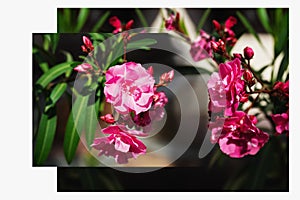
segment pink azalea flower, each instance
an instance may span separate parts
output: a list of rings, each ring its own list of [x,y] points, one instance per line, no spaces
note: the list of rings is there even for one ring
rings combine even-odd
[[[271,115],[272,119],[274,122],[276,126],[275,128],[277,133],[280,134],[284,133],[284,132],[288,133],[289,131],[289,116],[288,111],[287,113],[277,114]]]
[[[136,63],[132,62],[128,62],[121,65],[117,65],[110,68],[106,73],[106,81],[104,89],[104,93],[106,97],[106,101],[112,104],[117,111],[122,114],[131,113],[129,112],[134,111],[136,115],[142,112],[147,111],[151,107],[154,93],[154,86],[155,80],[141,64]]]
[[[129,158],[137,158],[138,156],[146,153],[146,146],[139,140],[134,136],[145,136],[145,134],[139,131],[133,130],[128,130],[123,126],[112,125],[106,128],[102,129],[103,134],[109,134],[109,136],[107,137],[95,138],[93,143],[91,146],[99,151],[99,156],[104,155],[109,157],[110,156],[114,157],[117,163],[122,164],[127,163]]]
[[[264,145],[269,139],[269,135],[256,127],[254,123],[256,119],[252,117],[250,117],[245,113],[241,111],[236,111],[232,116],[223,120],[224,126],[218,126],[218,122],[214,122],[215,124],[209,127],[214,134],[212,136],[214,141],[219,143],[221,151],[233,158],[239,158],[243,157],[247,155],[255,155]]]
[[[84,64],[81,64],[75,67],[74,70],[80,72],[88,73],[90,72],[88,71],[93,69],[91,65],[87,63],[82,63]]]
[[[201,30],[200,32],[200,36],[198,36],[196,40],[192,43],[190,51],[190,53],[194,61],[196,61],[196,62],[206,58],[212,57],[212,50],[210,40],[211,40],[210,37],[205,31]]]

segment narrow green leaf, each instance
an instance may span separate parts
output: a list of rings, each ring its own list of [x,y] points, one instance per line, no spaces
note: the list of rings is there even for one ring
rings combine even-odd
[[[241,12],[237,11],[237,13],[236,13],[238,17],[245,27],[249,33],[251,33],[262,46],[262,43],[258,35],[255,30],[252,26],[248,21],[247,19]]]
[[[288,44],[288,14],[286,13],[282,15],[281,18],[280,24],[278,26],[280,27],[274,36],[275,42],[275,47],[274,58],[276,58],[284,49]]]
[[[71,53],[63,50],[62,52],[66,57],[66,62],[70,62],[73,61],[73,57]],[[66,78],[70,77],[71,73],[72,73],[73,69],[69,69],[71,70],[66,71],[65,76]]]
[[[267,11],[265,8],[258,8],[257,10],[257,14],[259,18],[261,23],[264,28],[268,33],[272,33],[272,29],[271,28],[269,19]]]
[[[76,29],[75,27],[75,32],[80,32],[80,31],[84,25],[88,17],[89,13],[89,9],[87,8],[81,8],[78,15]]]
[[[185,35],[189,36],[187,29],[185,25],[184,19],[182,17],[179,21],[179,25]]]
[[[206,9],[198,23],[197,30],[201,30],[207,19],[211,11],[211,9],[209,8],[207,9]]]
[[[96,130],[98,121],[98,117],[99,103],[99,98],[98,98],[95,103],[87,106],[86,117],[86,121],[85,132],[87,147],[90,148],[90,146],[93,142],[95,135]]]
[[[90,35],[92,40],[102,41],[105,40],[105,36],[103,34],[99,33],[89,33],[89,35]]]
[[[98,31],[102,26],[105,22],[109,16],[110,15],[110,11],[106,11],[101,17],[99,20],[92,29],[91,32],[98,32]]]
[[[34,163],[38,165],[42,164],[46,161],[52,147],[53,140],[55,135],[57,119],[57,115],[51,116],[51,117],[44,113],[43,113],[40,120],[35,146],[34,151]]]
[[[286,70],[287,70],[289,64],[289,60],[288,56],[289,58],[288,54],[285,54],[282,60],[279,68],[278,71],[276,79],[278,81],[284,81],[283,79],[283,75]]]
[[[50,95],[50,98],[53,104],[55,104],[59,99],[65,91],[67,87],[67,83],[60,83],[58,84],[57,84],[53,90]]]
[[[50,33],[51,44],[51,48],[53,55],[55,52],[59,42],[60,34],[58,33],[52,33],[51,35]]]
[[[137,41],[129,42],[127,45],[127,49],[139,49],[152,45],[156,44],[158,42],[154,39],[148,38],[144,39],[138,40]]]
[[[70,113],[66,127],[65,135],[64,140],[64,151],[65,157],[67,161],[70,164],[72,162],[73,158],[75,155],[80,138],[80,135],[83,129],[84,121],[85,121],[86,113],[87,103],[89,96],[85,96],[79,95],[78,96],[73,105],[72,110]]]
[[[63,10],[64,24],[66,32],[73,32],[72,27],[72,18],[71,20],[72,16],[71,9],[69,8],[64,8]]]
[[[143,27],[149,27],[149,26],[146,19],[140,9],[136,8],[135,11]]]
[[[44,88],[52,81],[67,71],[74,68],[76,66],[82,62],[64,62],[66,63],[61,63],[55,66],[50,69],[45,73],[37,80],[36,85],[38,85]]]

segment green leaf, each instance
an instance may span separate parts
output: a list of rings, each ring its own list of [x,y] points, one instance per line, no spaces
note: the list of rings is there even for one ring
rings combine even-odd
[[[281,62],[280,67],[279,67],[276,80],[279,81],[284,81],[283,79],[283,75],[286,70],[287,70],[289,63],[289,55],[287,54],[285,54],[282,61]]]
[[[46,113],[51,107],[53,107],[63,94],[67,88],[67,83],[58,83],[54,88],[51,93],[50,96],[48,105],[46,105],[45,110]]]
[[[247,19],[241,12],[237,11],[237,13],[236,13],[238,17],[245,27],[249,33],[251,33],[261,45],[262,46],[263,46],[261,41],[258,35],[255,30],[252,26],[248,21]]]
[[[87,8],[81,8],[78,15],[76,29],[75,27],[75,32],[80,32],[80,31],[84,25],[88,17],[89,13],[89,9]]]
[[[272,29],[271,28],[269,19],[267,11],[265,8],[258,8],[257,10],[257,14],[259,18],[261,23],[264,28],[268,33],[272,33]]]
[[[55,135],[57,119],[56,115],[50,117],[50,116],[44,113],[43,113],[40,120],[35,146],[34,151],[34,163],[38,165],[42,164],[46,161],[52,147],[53,140]]]
[[[75,155],[76,151],[80,138],[81,131],[83,130],[84,120],[85,122],[86,113],[87,103],[89,96],[86,96],[78,95],[77,98],[74,103],[67,122],[63,147],[64,145],[64,151],[65,157],[66,159],[69,164],[72,162],[73,158]]]
[[[50,45],[51,45],[52,54],[54,54],[58,45],[59,41],[60,35],[59,33],[54,33],[50,34],[50,41],[51,41]]]
[[[102,41],[105,40],[105,36],[103,34],[99,33],[89,33],[89,35],[90,35],[92,40]]]
[[[185,25],[184,20],[182,17],[179,21],[179,25],[181,29],[186,36],[189,36],[187,29]]]
[[[197,30],[201,30],[209,15],[211,11],[211,9],[209,8],[207,9],[206,9],[201,18],[199,22],[198,23]]]
[[[278,25],[278,27],[280,27],[274,36],[275,42],[275,47],[274,58],[276,58],[284,49],[288,44],[288,14],[286,13],[281,16],[281,19]]]
[[[86,142],[89,149],[91,148],[90,146],[93,142],[95,135],[96,130],[98,121],[98,116],[99,104],[100,100],[101,99],[97,98],[96,102],[93,104],[87,106],[86,115],[86,123],[85,130]]]
[[[138,40],[137,41],[129,42],[127,45],[127,49],[139,49],[152,45],[156,44],[158,42],[154,39],[148,38],[144,39]]]
[[[149,26],[146,19],[140,9],[136,8],[135,11],[143,27],[149,27]]]
[[[91,32],[98,32],[98,31],[106,21],[110,14],[110,11],[106,11],[101,17],[99,20],[92,29]]]
[[[66,72],[67,71],[74,68],[76,66],[82,63],[80,62],[64,62],[66,63],[61,63],[57,65],[56,65],[50,69],[45,73],[37,80],[36,85],[40,86],[41,88],[45,88],[48,84],[59,76]]]
[[[70,62],[73,61],[73,57],[71,53],[63,50],[62,52],[66,57],[66,62]],[[66,71],[65,76],[67,78],[69,78],[73,70],[74,69],[69,69],[71,70]]]

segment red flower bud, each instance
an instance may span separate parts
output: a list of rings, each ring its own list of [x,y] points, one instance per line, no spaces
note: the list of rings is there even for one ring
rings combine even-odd
[[[212,21],[214,28],[217,30],[215,31],[219,31],[221,28],[221,26],[219,22],[215,20]]]
[[[249,82],[253,79],[253,75],[249,70],[245,70],[247,71],[244,71],[243,76],[246,81]]]
[[[253,58],[254,54],[254,53],[253,49],[249,47],[245,47],[244,50],[244,55],[245,59],[249,60]]]
[[[233,53],[234,58],[238,58],[238,59],[242,60],[242,54],[237,53]]]
[[[225,44],[223,40],[219,39],[219,40],[218,42],[212,41],[211,42],[211,46],[214,52],[221,54],[223,54],[225,52],[226,48]]]
[[[249,95],[245,93],[245,94],[242,95],[240,101],[240,102],[244,103],[248,101],[248,97]]]
[[[237,22],[237,19],[235,17],[231,16],[225,21],[225,26],[227,29],[231,29]]]
[[[104,121],[109,124],[114,124],[115,122],[114,118],[113,118],[112,114],[107,114],[105,115],[100,117],[100,119]]]

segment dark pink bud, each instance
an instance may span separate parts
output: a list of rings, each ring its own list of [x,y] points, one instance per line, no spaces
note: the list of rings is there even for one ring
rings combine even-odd
[[[211,42],[211,46],[214,52],[221,54],[222,54],[224,53],[226,49],[225,44],[223,41],[224,40],[219,39],[219,40],[218,42],[212,41]]]
[[[245,47],[244,50],[244,55],[245,59],[249,60],[253,58],[254,54],[254,53],[253,49],[249,47]]]
[[[242,54],[237,53],[233,53],[234,58],[238,58],[238,59],[242,60]]]
[[[221,26],[219,22],[215,20],[212,21],[214,27],[216,30],[217,31],[221,30]]]
[[[125,30],[130,30],[134,22],[134,20],[130,20],[130,21],[126,23],[125,28]]]
[[[109,124],[114,124],[115,123],[114,116],[113,118],[112,114],[107,114],[105,115],[100,117],[100,119],[104,121]]]
[[[225,26],[227,29],[231,29],[237,22],[237,19],[235,17],[231,16],[225,21]]]
[[[109,21],[110,24],[117,29],[120,29],[122,25],[120,19],[119,21],[118,17],[114,16],[110,18]]]
[[[90,50],[88,51],[92,51],[94,48],[92,43],[89,38],[88,38],[85,36],[83,36],[83,42],[86,48]]]
[[[245,70],[247,71],[244,71],[243,75],[244,79],[248,82],[251,82],[253,78],[253,76],[252,72],[248,71],[250,70]]]

